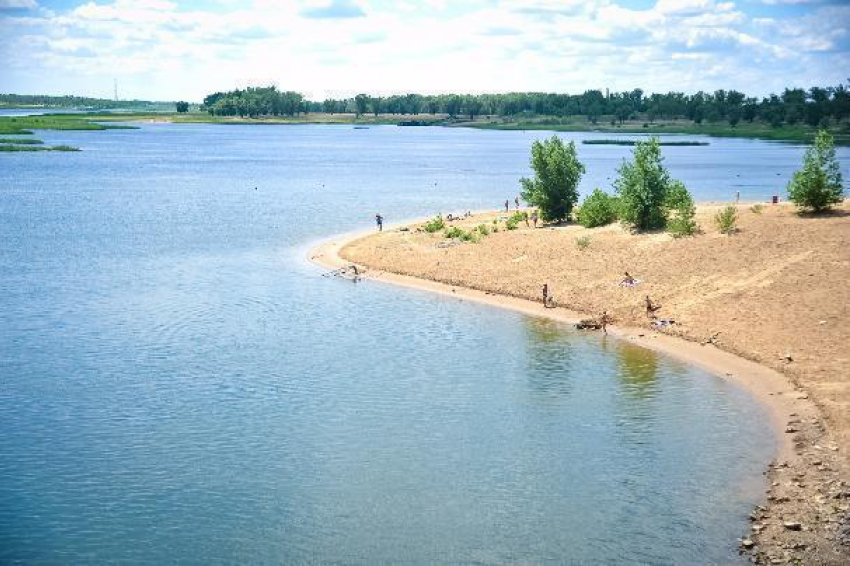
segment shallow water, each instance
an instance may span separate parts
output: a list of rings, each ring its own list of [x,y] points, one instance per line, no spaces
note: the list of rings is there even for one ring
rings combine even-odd
[[[0,562],[375,563],[380,561],[514,563],[567,562],[727,563],[736,560],[734,540],[748,527],[746,517],[764,487],[761,473],[776,446],[763,409],[739,389],[688,366],[597,334],[580,335],[552,322],[410,290],[324,278],[303,257],[310,244],[325,236],[365,226],[378,210],[390,221],[436,212],[491,207],[516,194],[516,178],[525,173],[529,140],[548,134],[423,128],[263,127],[152,124],[135,131],[39,132],[45,142],[78,145],[85,151],[71,154],[11,154],[0,157],[0,419]],[[673,175],[688,181],[699,200],[724,198],[738,182],[744,199],[773,191],[772,169],[791,173],[803,151],[794,145],[713,139],[709,147],[663,148]],[[629,148],[579,146],[591,178],[604,179]]]

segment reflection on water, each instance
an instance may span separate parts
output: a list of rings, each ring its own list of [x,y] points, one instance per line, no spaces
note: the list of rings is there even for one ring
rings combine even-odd
[[[552,395],[568,395],[572,388],[573,342],[576,337],[575,333],[567,330],[562,324],[550,319],[536,318],[525,318],[524,328],[526,332],[526,341],[525,346],[528,358],[528,367],[527,380],[530,388],[536,392]]]
[[[634,399],[649,399],[654,397],[657,391],[657,376],[659,360],[659,355],[654,351],[647,348],[640,347],[625,341],[619,341],[616,346],[616,352],[619,382],[624,393]]]

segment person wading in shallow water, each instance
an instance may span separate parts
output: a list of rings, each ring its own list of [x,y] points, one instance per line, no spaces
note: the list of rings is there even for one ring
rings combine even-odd
[[[375,217],[376,223],[379,231],[382,231],[383,222],[383,218],[379,213],[375,215]]]

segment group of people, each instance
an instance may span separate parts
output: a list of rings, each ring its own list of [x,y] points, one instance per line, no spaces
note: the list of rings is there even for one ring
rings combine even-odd
[[[530,215],[526,216],[525,221],[526,225],[529,226],[529,220],[534,223],[534,228],[537,228],[539,218],[537,210],[534,210]],[[514,200],[515,208],[519,212],[520,202],[518,195]],[[510,202],[506,199],[504,202],[505,211],[506,213],[510,211],[509,206]]]
[[[614,321],[605,309],[601,314],[598,319],[591,321],[582,321],[579,326],[581,328],[587,328],[600,329],[607,335],[607,325]],[[656,314],[661,308],[660,304],[652,301],[649,295],[645,295],[645,308],[647,317],[652,320],[653,324],[659,321]],[[553,296],[550,293],[550,289],[548,283],[544,283],[542,287],[542,300],[544,308],[556,308]],[[625,272],[625,278],[620,282],[620,286],[633,287],[639,284],[639,280],[636,279],[627,272]],[[655,326],[662,327],[672,323],[672,320],[664,319],[667,324]]]
[[[514,200],[515,205],[517,212],[519,209],[519,204],[520,206],[519,197],[518,195]],[[505,211],[505,212],[509,212],[509,200],[506,199],[504,203]]]
[[[453,215],[452,213],[448,213],[446,217],[447,222],[448,221],[452,221],[464,219],[468,218],[473,216],[470,210],[461,215]]]

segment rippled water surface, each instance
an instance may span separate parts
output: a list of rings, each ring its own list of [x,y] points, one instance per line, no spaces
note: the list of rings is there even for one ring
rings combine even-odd
[[[305,250],[320,237],[363,227],[378,210],[390,221],[432,212],[491,207],[516,194],[516,179],[526,172],[528,145],[539,133],[410,128],[184,126],[148,124],[136,131],[38,132],[46,142],[79,145],[83,152],[0,155],[0,562],[9,563],[176,562],[191,563],[505,563],[576,562],[727,563],[736,559],[734,539],[744,531],[774,445],[763,409],[735,387],[673,360],[597,335],[580,335],[551,322],[409,290],[329,279],[304,261]],[[725,198],[738,189],[744,198],[762,198],[783,186],[803,152],[798,146],[739,140],[712,140],[709,147],[664,148],[672,173],[690,184],[699,200]],[[589,170],[586,188],[604,184],[628,148],[579,146]]]

